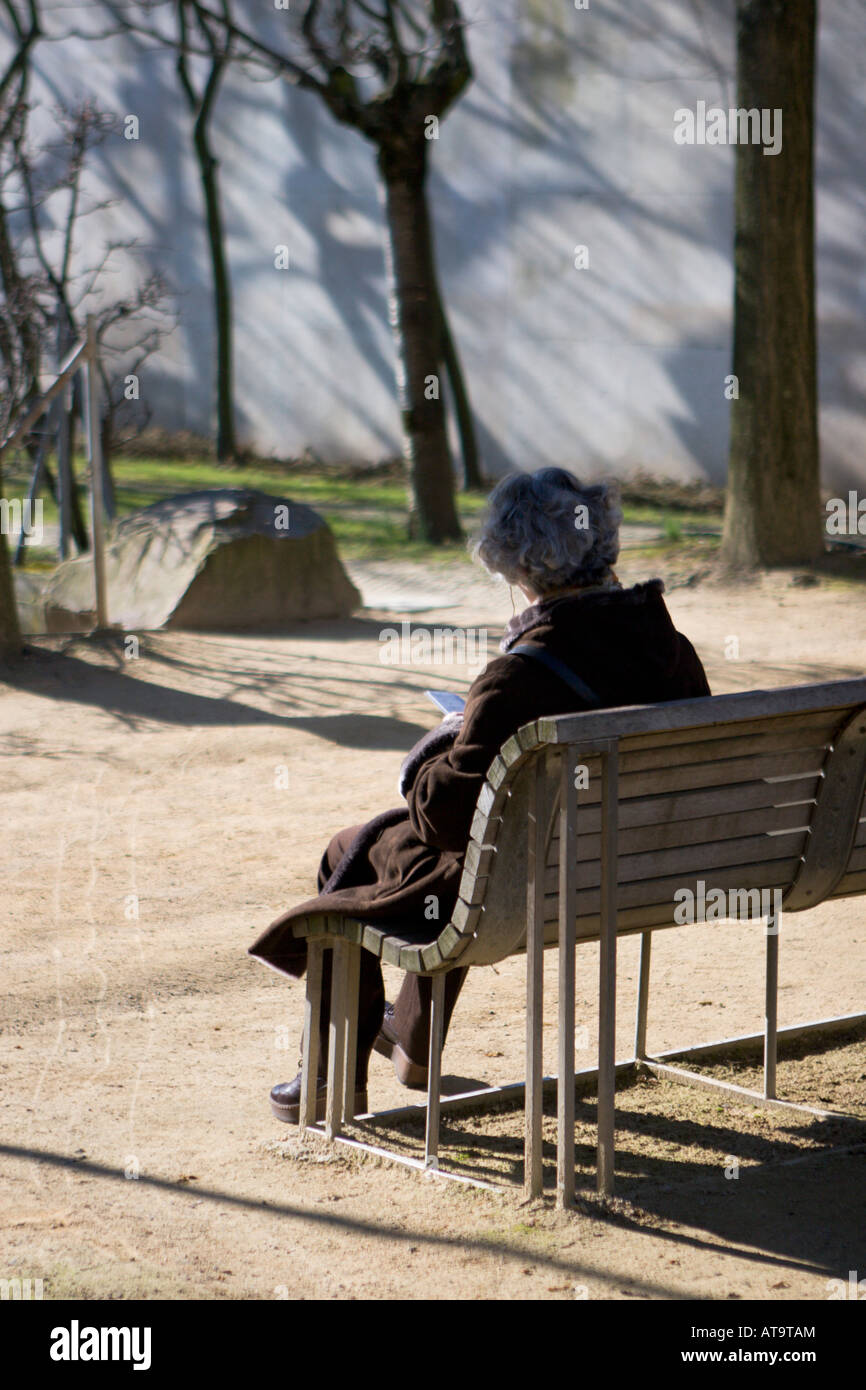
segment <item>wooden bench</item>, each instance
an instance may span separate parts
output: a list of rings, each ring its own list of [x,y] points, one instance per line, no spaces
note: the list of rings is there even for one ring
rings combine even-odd
[[[647,1054],[651,933],[682,921],[685,892],[693,894],[695,921],[708,921],[719,906],[714,889],[725,894],[723,918],[765,918],[766,960],[763,1094],[713,1081],[706,1082],[760,1103],[788,1105],[776,1098],[778,945],[781,914],[866,891],[866,678],[544,718],[525,726],[502,745],[477,801],[456,909],[436,940],[419,946],[364,922],[338,916],[311,916],[296,924],[295,933],[309,938],[300,1126],[438,1173],[440,1109],[480,1109],[525,1092],[525,1186],[531,1196],[542,1190],[542,951],[556,945],[559,955],[557,1196],[561,1206],[573,1200],[575,1087],[574,1046],[576,942],[600,940],[598,1067],[588,1074],[598,1085],[598,1190],[613,1193],[616,1074],[643,1069],[695,1083],[705,1079]],[[425,1159],[413,1161],[340,1133],[353,1113],[358,971],[362,949],[403,970],[433,977]],[[456,966],[491,965],[522,951],[527,955],[526,1082],[440,1100],[443,1001],[445,973]],[[634,1057],[617,1066],[614,1055],[617,936],[642,934]],[[323,1127],[314,1124],[322,950],[334,950],[327,1112]],[[402,1116],[424,1108],[408,1107],[373,1117]],[[827,1027],[841,1020],[820,1020],[805,1029]]]

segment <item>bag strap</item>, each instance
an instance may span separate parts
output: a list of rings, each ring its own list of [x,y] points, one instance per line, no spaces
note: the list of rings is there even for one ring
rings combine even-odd
[[[569,666],[542,647],[531,643],[524,643],[512,647],[508,654],[522,654],[538,661],[559,677],[577,694],[588,708],[598,708],[601,704],[601,700],[587,683],[582,680]]]

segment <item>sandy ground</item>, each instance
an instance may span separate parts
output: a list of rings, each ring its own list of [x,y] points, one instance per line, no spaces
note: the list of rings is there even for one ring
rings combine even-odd
[[[366,565],[353,573],[371,607],[350,622],[299,626],[284,636],[150,634],[130,661],[116,645],[39,637],[12,685],[0,686],[4,884],[0,1018],[0,1278],[43,1278],[46,1297],[277,1298],[827,1298],[827,1280],[866,1270],[866,1131],[768,1115],[666,1084],[645,1083],[620,1097],[619,1203],[604,1211],[591,1199],[592,1096],[579,1103],[580,1205],[559,1216],[549,1196],[525,1206],[518,1188],[481,1192],[298,1139],[269,1115],[267,1089],[296,1073],[303,993],[245,955],[252,938],[286,905],[309,895],[318,858],[331,832],[396,803],[395,782],[403,753],[436,718],[422,691],[442,682],[464,690],[473,675],[463,667],[386,666],[380,660],[382,631],[412,609],[414,623],[487,629],[491,654],[511,607],[507,591],[462,571]],[[860,675],[866,668],[866,606],[859,590],[829,581],[801,589],[786,574],[731,588],[681,574],[668,587],[674,620],[695,640],[716,692]],[[762,1018],[762,932],[745,924],[660,933],[654,949],[650,1044],[656,1050],[760,1029]],[[866,967],[862,907],[856,900],[787,918],[781,949],[781,1024],[864,1010]],[[521,1078],[523,1059],[523,960],[471,973],[444,1054],[448,1088]],[[866,1052],[856,1041],[782,1070],[787,1099],[833,1099],[862,1114]],[[446,1126],[449,1151],[478,1176],[491,1171],[520,1182],[519,1113]],[[596,949],[578,953],[579,1065],[593,1064]],[[620,1052],[629,1055],[637,945],[621,945]],[[371,1070],[371,1104],[378,1109],[412,1100],[378,1056]],[[548,956],[546,1067],[554,1071],[556,988]],[[620,569],[628,582],[646,574],[634,558]]]

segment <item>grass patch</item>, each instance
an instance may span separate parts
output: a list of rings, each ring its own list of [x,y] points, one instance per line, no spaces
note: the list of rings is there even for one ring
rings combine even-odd
[[[292,463],[258,460],[244,466],[220,464],[210,457],[187,455],[180,457],[148,456],[115,458],[112,463],[119,517],[179,493],[204,488],[252,488],[310,505],[323,515],[334,532],[341,554],[350,559],[421,560],[443,566],[470,563],[465,541],[439,546],[409,538],[407,523],[407,488],[398,462],[364,471],[357,466],[327,467],[303,461]],[[672,484],[668,495],[662,486],[623,487],[624,519],[627,524],[663,529],[665,551],[717,526],[715,498]],[[473,535],[487,501],[483,493],[457,493],[457,509],[466,537]],[[5,496],[22,498],[29,483],[29,467],[12,461],[5,472]],[[43,569],[57,563],[52,549],[34,546],[27,549],[26,569]],[[57,524],[57,508],[50,496],[43,494],[45,524]],[[78,457],[75,470],[80,480],[86,476],[86,462]],[[78,486],[84,516],[89,506],[85,487]]]
[[[341,554],[349,558],[424,559],[443,564],[469,560],[464,542],[438,547],[407,537],[407,490],[401,478],[388,475],[361,479],[355,472],[336,472],[259,463],[243,467],[226,467],[205,459],[118,458],[112,462],[119,518],[177,493],[206,488],[251,488],[310,505],[323,515],[334,532]],[[474,530],[486,500],[482,494],[458,494],[457,504],[461,523],[468,536]],[[4,493],[8,498],[24,496],[30,479],[26,468],[10,466],[4,476]],[[28,546],[27,567],[40,567],[40,561],[54,562],[53,551]],[[44,496],[44,520],[47,525],[58,523],[57,507],[50,496]],[[79,496],[85,517],[88,510],[87,490],[79,485]],[[81,458],[76,461],[77,477],[84,477],[86,463]]]

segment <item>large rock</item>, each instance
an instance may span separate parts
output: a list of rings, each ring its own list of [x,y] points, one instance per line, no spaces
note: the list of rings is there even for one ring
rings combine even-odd
[[[156,503],[117,522],[105,551],[110,624],[125,630],[171,628],[194,630],[274,629],[295,620],[344,617],[360,606],[361,597],[342,567],[329,526],[312,508],[253,490],[225,489],[189,492]],[[60,564],[45,588],[45,624],[47,632],[78,631],[95,626],[93,560],[87,555]]]
[[[13,579],[19,623],[22,634],[26,636],[45,634],[45,629],[43,591],[47,577],[13,568]]]

